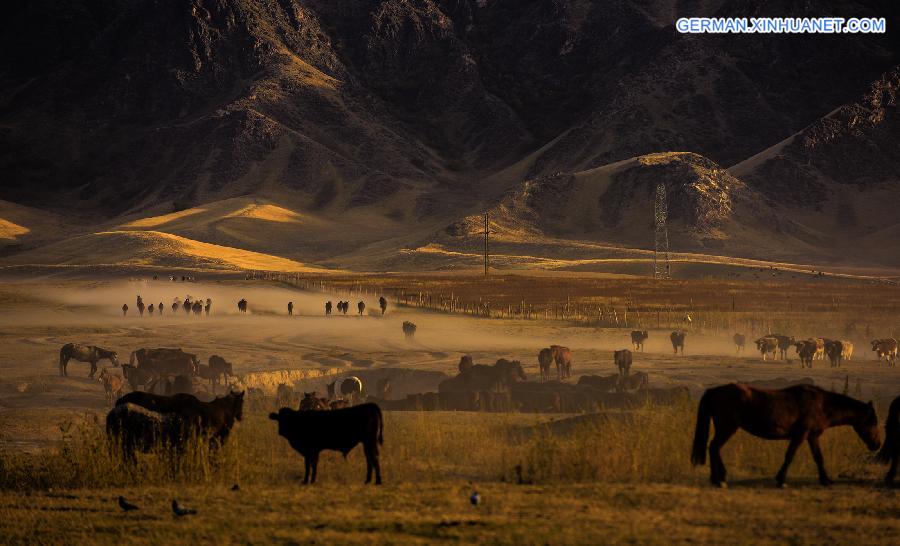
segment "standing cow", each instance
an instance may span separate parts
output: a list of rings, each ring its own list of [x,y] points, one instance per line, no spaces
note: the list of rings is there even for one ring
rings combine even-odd
[[[375,485],[380,485],[382,481],[379,459],[379,444],[383,444],[383,419],[381,410],[376,404],[368,403],[348,408],[329,411],[299,411],[288,408],[282,408],[276,413],[270,413],[268,417],[278,423],[278,434],[286,439],[293,448],[304,457],[305,467],[304,484],[315,483],[320,452],[324,450],[333,450],[341,452],[345,457],[357,444],[362,443],[366,459],[367,467],[366,483],[371,483],[373,470],[375,474]]]
[[[635,351],[639,350],[644,351],[644,343],[649,337],[647,331],[631,331],[631,340]]]
[[[684,351],[684,341],[687,333],[683,331],[675,331],[671,333],[670,338],[673,348],[675,354],[678,354],[680,348],[682,356]]]
[[[768,336],[756,339],[755,343],[765,362],[767,360],[767,356],[771,353],[772,359],[775,360],[778,349],[778,339]]]
[[[620,375],[625,376],[629,375],[632,362],[632,352],[626,348],[622,350],[618,350],[614,352],[614,360]]]

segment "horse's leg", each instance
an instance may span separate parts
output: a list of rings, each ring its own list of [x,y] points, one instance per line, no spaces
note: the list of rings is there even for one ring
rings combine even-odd
[[[788,467],[789,467],[795,455],[797,450],[806,438],[805,439],[805,434],[791,437],[785,456],[783,464],[776,476],[776,482],[779,487],[784,487]]]
[[[63,376],[67,376],[67,365],[69,358],[68,356],[61,356],[60,359],[60,375]]]
[[[305,474],[303,483],[304,485],[309,484],[310,478],[311,469],[310,458],[304,455]]]
[[[726,487],[726,476],[727,472],[721,456],[720,450],[724,445],[734,434],[737,430],[737,426],[732,423],[721,423],[714,420],[715,428],[715,434],[709,446],[710,463],[711,473],[711,482],[720,487]]]
[[[373,469],[372,456],[370,446],[366,444],[364,447],[364,451],[366,462],[367,467],[365,484],[369,484],[371,482]]]
[[[822,432],[810,433],[807,440],[818,470],[820,484],[827,486],[835,482],[828,477],[824,464],[824,460],[819,443],[819,438]]]
[[[97,360],[92,360],[90,361],[91,367],[89,375],[89,378],[93,378],[96,372],[97,368]]]

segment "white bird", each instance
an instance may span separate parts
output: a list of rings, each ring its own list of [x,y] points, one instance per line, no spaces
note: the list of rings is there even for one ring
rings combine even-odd
[[[481,496],[477,491],[473,491],[473,492],[470,497],[470,501],[473,506],[478,506],[481,502]]]

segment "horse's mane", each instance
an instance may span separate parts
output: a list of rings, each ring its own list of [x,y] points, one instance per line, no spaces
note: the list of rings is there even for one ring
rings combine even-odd
[[[867,403],[844,394],[822,389],[830,406],[834,410],[867,413],[871,408]]]

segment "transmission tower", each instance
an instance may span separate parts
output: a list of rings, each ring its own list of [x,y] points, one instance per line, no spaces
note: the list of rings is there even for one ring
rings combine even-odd
[[[490,232],[489,225],[489,211],[485,210],[483,217],[484,229],[484,275],[487,276],[489,275],[489,265],[490,261],[489,248],[489,236]]]
[[[667,201],[665,183],[660,181],[656,186],[654,210],[655,236],[654,265],[654,278],[661,279],[670,279],[669,248],[667,229]]]

